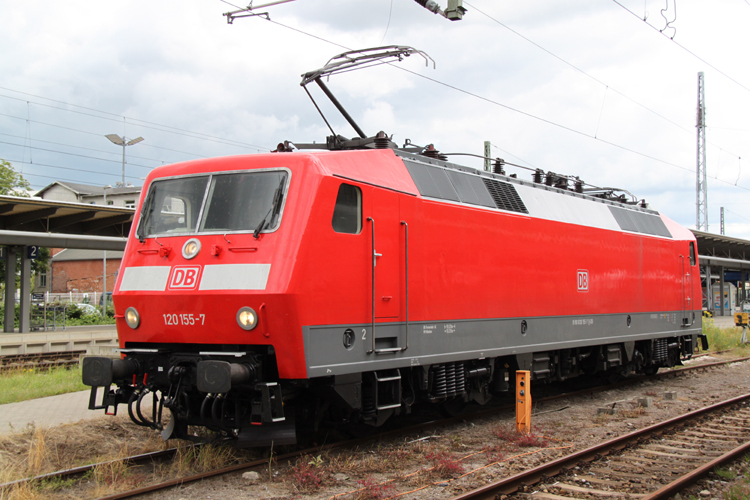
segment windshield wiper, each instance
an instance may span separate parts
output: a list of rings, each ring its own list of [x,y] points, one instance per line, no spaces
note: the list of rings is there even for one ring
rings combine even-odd
[[[145,229],[143,225],[144,220],[150,220],[152,214],[154,209],[153,204],[155,196],[153,190],[149,195],[144,206],[147,207],[147,211],[142,209],[139,218],[138,226],[136,234],[141,244],[145,242],[145,234],[144,236]],[[143,216],[147,215],[147,217]]]
[[[280,210],[284,184],[285,184],[285,176],[281,176],[280,182],[274,194],[273,202],[271,207],[254,231],[253,236],[257,240],[261,231],[265,228],[268,217],[272,214],[271,221],[273,221],[278,214]]]

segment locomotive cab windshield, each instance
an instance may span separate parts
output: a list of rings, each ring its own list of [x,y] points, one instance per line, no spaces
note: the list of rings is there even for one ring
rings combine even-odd
[[[278,227],[282,210],[285,188],[289,174],[286,170],[273,170],[236,173],[228,173],[170,178],[153,182],[145,202],[138,231],[139,238],[158,236],[172,236],[201,233],[227,233],[273,231]]]

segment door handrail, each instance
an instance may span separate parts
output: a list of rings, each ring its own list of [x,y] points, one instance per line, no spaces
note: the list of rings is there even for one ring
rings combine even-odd
[[[688,290],[690,294],[692,290],[692,273],[686,273],[685,268],[685,255],[679,255],[681,262],[681,275],[682,289],[683,291],[681,299],[683,316],[682,319],[682,327],[690,327],[694,323],[686,305],[686,301],[690,301],[690,305],[692,308],[692,298],[686,295],[686,276],[690,276],[690,281]],[[689,324],[684,320],[689,318]]]
[[[372,294],[371,292],[372,300],[372,345],[371,349],[366,352],[369,354],[375,352],[375,289],[375,258],[376,260],[375,251],[375,223],[373,217],[367,217],[367,222],[368,220],[371,224],[372,258]]]
[[[402,220],[401,223],[405,229],[405,287],[406,299],[405,297],[406,307],[405,317],[406,323],[406,333],[405,346],[400,350],[405,351],[409,348],[409,276],[408,271],[409,267],[408,244],[408,223]]]

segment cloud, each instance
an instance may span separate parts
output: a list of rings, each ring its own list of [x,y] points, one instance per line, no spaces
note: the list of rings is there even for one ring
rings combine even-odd
[[[428,53],[438,65],[427,69],[419,58],[331,77],[328,85],[365,132],[387,131],[400,144],[406,137],[418,144],[434,143],[441,151],[481,153],[484,140],[498,147],[493,154],[544,169],[580,176],[590,183],[627,188],[685,226],[695,224],[695,120],[697,71],[705,71],[709,130],[709,213],[712,227],[718,227],[719,202],[737,208],[727,215],[735,236],[750,237],[750,231],[739,215],[750,184],[750,168],[737,157],[750,158],[746,119],[750,93],[613,3],[544,0],[533,3],[470,0],[464,21],[450,22],[429,12],[412,0],[328,1],[300,0],[268,8],[272,21],[245,17],[229,25],[221,14],[234,8],[222,2],[133,0],[126,8],[109,2],[93,6],[81,0],[52,4],[35,1],[0,3],[0,17],[6,21],[0,37],[3,64],[0,103],[0,157],[18,161],[37,188],[57,178],[104,184],[118,180],[121,151],[102,136],[112,132],[147,139],[128,150],[128,176],[135,183],[156,165],[194,158],[266,151],[285,138],[299,142],[322,141],[330,133],[299,83],[301,73],[323,66],[329,58],[347,49],[392,44],[410,45]],[[745,86],[750,86],[750,68],[740,63],[750,34],[745,27],[750,8],[741,3],[709,6],[697,0],[681,2],[675,39]],[[338,134],[353,136],[351,128],[313,83],[309,89]],[[661,2],[647,0],[648,21],[659,27]],[[563,59],[557,58],[483,15],[480,10]],[[623,5],[642,17],[644,1],[624,0]],[[479,168],[482,161],[462,158],[460,162]]]

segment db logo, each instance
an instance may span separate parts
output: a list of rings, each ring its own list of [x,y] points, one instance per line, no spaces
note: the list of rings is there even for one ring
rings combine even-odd
[[[587,270],[577,270],[577,287],[578,291],[588,291],[589,287],[589,278]]]
[[[169,282],[169,289],[195,289],[198,284],[201,270],[201,266],[175,266],[172,271],[171,278]]]

